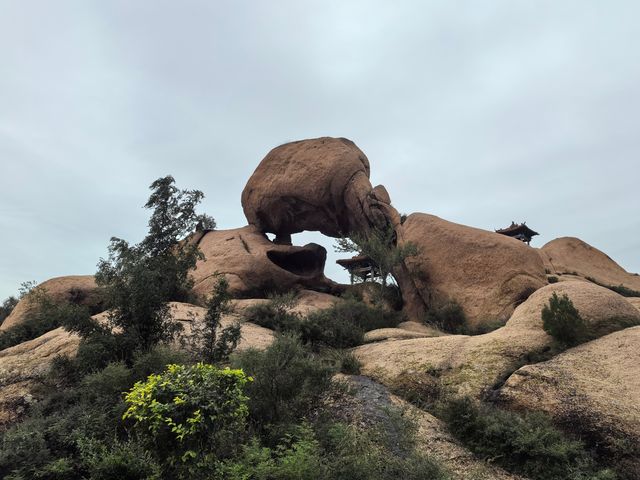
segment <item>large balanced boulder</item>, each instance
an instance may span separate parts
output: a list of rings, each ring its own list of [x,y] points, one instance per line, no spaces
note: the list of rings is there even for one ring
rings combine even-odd
[[[486,325],[506,322],[516,306],[527,298],[531,293],[547,284],[543,263],[536,251],[520,241],[495,233],[450,222],[433,215],[415,213],[410,215],[398,230],[401,244],[412,243],[418,247],[418,254],[404,260],[408,274],[398,279],[409,316],[418,320],[426,308],[453,300],[461,305],[472,328]]]
[[[103,299],[100,294],[93,275],[78,275],[76,276],[67,276],[52,278],[38,285],[35,290],[45,293],[48,298],[55,302],[68,302],[88,306],[94,313],[100,311]],[[20,300],[11,313],[0,326],[0,331],[8,329],[25,321],[34,308],[37,308],[37,292],[33,291]]]
[[[543,411],[553,416],[555,420],[599,445],[600,449],[614,456],[618,465],[623,464],[630,478],[640,478],[640,342],[640,327],[632,327],[609,335],[569,350],[546,362],[524,366],[511,375],[499,391],[498,398],[512,408]]]
[[[615,287],[622,286],[640,292],[640,276],[627,272],[607,255],[578,238],[570,237],[563,237],[552,240],[539,249],[539,253],[544,263],[546,270],[551,274],[557,276],[581,277],[598,283],[602,285]]]
[[[278,245],[272,242],[254,226],[247,226],[239,229],[199,232],[191,240],[197,244],[205,258],[197,262],[196,268],[192,273],[195,293],[202,297],[210,295],[217,280],[216,273],[223,274],[229,283],[229,291],[234,297],[251,298],[263,298],[269,293],[281,292],[304,288],[328,292],[339,289],[338,285],[326,278],[324,274],[326,251],[322,246],[313,243],[303,246]]]
[[[352,141],[344,138],[323,137],[288,143],[275,148],[261,161],[242,192],[242,206],[249,223],[262,232],[275,233],[277,243],[289,243],[291,234],[304,231],[319,231],[328,236],[340,237],[354,231],[362,231],[372,226],[380,227],[395,223],[387,217],[399,217],[390,205],[390,199],[384,187],[373,188],[369,180],[370,169],[367,157]]]
[[[543,329],[541,311],[554,293],[569,297],[584,319],[592,336],[605,335],[630,325],[640,324],[640,313],[621,296],[605,288],[586,282],[562,282],[539,289],[517,308],[505,326],[489,333],[475,336],[457,335],[399,340],[392,340],[369,344],[356,348],[354,352],[363,365],[362,372],[391,387],[401,389],[418,385],[429,386],[437,383],[439,387],[456,394],[470,395],[476,397],[489,393],[513,372],[522,366],[551,354],[554,341]]]

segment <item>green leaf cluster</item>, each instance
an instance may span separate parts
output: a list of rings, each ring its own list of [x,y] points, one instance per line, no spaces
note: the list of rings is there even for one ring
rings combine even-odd
[[[244,393],[245,385],[252,380],[241,370],[221,369],[213,365],[200,363],[193,365],[169,364],[163,373],[150,375],[145,382],[137,382],[124,398],[128,407],[122,419],[134,421],[134,427],[159,454],[160,458],[166,456],[170,462],[191,462],[208,453],[215,453],[217,457],[225,456],[234,445],[234,439],[239,439],[244,429],[248,414],[247,397]]]

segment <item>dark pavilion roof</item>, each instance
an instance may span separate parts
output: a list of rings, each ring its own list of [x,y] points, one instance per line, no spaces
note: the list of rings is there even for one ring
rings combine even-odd
[[[523,235],[529,238],[540,234],[527,227],[526,222],[519,224],[512,222],[510,226],[502,229],[496,229],[495,232],[509,236]]]

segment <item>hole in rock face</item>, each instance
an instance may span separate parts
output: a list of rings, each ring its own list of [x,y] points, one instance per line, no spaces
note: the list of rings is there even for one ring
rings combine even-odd
[[[273,250],[267,252],[267,258],[281,268],[299,276],[312,277],[323,273],[326,256],[326,252],[323,247],[315,244],[315,248],[308,248],[292,251],[285,251]]]

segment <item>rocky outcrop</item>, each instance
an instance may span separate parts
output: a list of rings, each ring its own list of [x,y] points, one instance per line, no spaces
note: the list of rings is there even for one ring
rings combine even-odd
[[[95,312],[101,310],[102,299],[99,293],[94,277],[90,275],[80,275],[76,276],[67,276],[52,278],[40,284],[35,288],[43,290],[49,298],[55,302],[69,302],[87,306]],[[22,298],[11,313],[0,326],[0,331],[8,329],[23,322],[33,310],[32,309],[36,307],[33,294],[28,294]]]
[[[538,250],[547,271],[556,276],[579,276],[606,286],[616,287],[621,285],[633,290],[640,291],[640,276],[627,272],[608,256],[580,239],[571,237],[563,237],[552,240]]]
[[[430,338],[395,340],[369,344],[357,348],[353,351],[363,365],[362,372],[391,387],[395,387],[404,382],[421,382],[426,385],[436,383],[441,387],[453,393],[479,397],[489,392],[520,367],[549,355],[554,341],[542,328],[541,312],[553,293],[566,294],[572,301],[595,335],[603,335],[633,324],[640,324],[640,314],[625,298],[605,288],[585,282],[563,282],[545,287],[535,292],[522,304],[518,306],[505,326],[490,333],[475,336],[453,335]]]
[[[33,386],[47,374],[54,358],[58,356],[75,356],[80,339],[74,334],[70,334],[60,327],[37,338],[4,350],[0,351],[0,428],[19,419],[25,413],[29,406],[35,399],[32,393]]]
[[[326,251],[323,247],[313,243],[300,247],[274,244],[253,225],[236,229],[201,232],[190,240],[197,243],[205,258],[197,262],[196,268],[192,273],[195,293],[202,297],[210,294],[217,280],[215,274],[224,274],[229,283],[229,292],[236,297],[251,298],[265,297],[269,293],[284,292],[294,289],[310,289],[330,292],[340,290],[339,286],[325,277],[324,270]]]
[[[275,148],[261,161],[242,192],[242,206],[248,222],[260,231],[276,234],[276,243],[289,243],[291,234],[304,231],[319,231],[328,236],[340,237],[354,231],[362,231],[372,226],[382,227],[395,221],[388,220],[392,217],[399,221],[399,217],[390,204],[390,198],[383,186],[373,188],[369,180],[370,169],[367,157],[352,141],[344,138],[323,137],[288,143]]]
[[[516,306],[524,301],[533,292],[547,283],[543,264],[536,251],[519,241],[496,233],[452,223],[435,216],[421,213],[410,214],[398,231],[401,244],[412,243],[418,247],[418,254],[405,260],[405,273],[398,280],[405,302],[405,309],[411,318],[419,320],[427,307],[454,300],[461,305],[472,328],[499,322],[505,323]]]
[[[569,350],[546,362],[524,366],[511,375],[499,391],[499,399],[512,408],[543,411],[554,417],[556,421],[598,444],[599,448],[619,457],[616,462],[626,462],[625,470],[635,472],[635,476],[628,478],[640,478],[640,409],[638,405],[640,398],[640,327],[633,327],[609,335]]]

